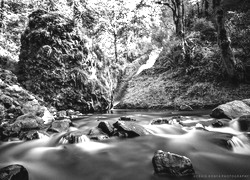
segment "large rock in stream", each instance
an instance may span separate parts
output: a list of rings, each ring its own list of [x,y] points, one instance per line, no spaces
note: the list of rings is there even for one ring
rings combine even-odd
[[[100,62],[93,58],[94,57],[88,48],[86,35],[75,24],[73,20],[67,18],[60,14],[49,12],[42,10],[37,10],[29,15],[29,21],[28,26],[21,37],[21,47],[18,65],[19,64],[18,81],[28,90],[43,97],[46,102],[48,102],[54,106],[59,110],[72,109],[82,112],[105,111],[109,109],[111,105],[111,92],[108,77],[110,77],[104,69],[107,69],[104,62]]]
[[[158,174],[165,174],[169,176],[179,177],[186,176],[193,176],[195,175],[195,171],[194,170],[190,159],[184,156],[181,156],[173,153],[167,152],[161,151],[163,150],[159,150],[157,151],[156,151],[152,160],[153,165],[155,173]]]
[[[225,104],[220,105],[214,109],[212,111],[211,116],[215,118],[224,118],[233,119],[241,116],[250,114],[250,105],[249,107],[246,103],[245,104],[243,99],[243,101],[235,100],[236,101],[232,101]],[[245,100],[245,102],[249,102],[247,101]]]
[[[11,165],[3,168],[1,169],[0,170],[0,179],[3,180],[28,180],[29,178],[28,172],[26,168],[21,165],[15,164],[16,165]]]

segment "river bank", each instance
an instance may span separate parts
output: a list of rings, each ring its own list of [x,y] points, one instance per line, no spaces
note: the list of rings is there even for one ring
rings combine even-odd
[[[123,97],[118,100],[120,101],[116,103],[114,108],[121,109],[174,109],[178,110],[182,105],[187,105],[195,109],[214,108],[219,105],[233,100],[240,100],[245,99],[250,97],[250,84],[239,84],[237,85],[226,82],[199,81],[201,80],[194,79],[190,76],[181,75],[176,71],[169,70],[165,72],[159,73],[154,73],[155,69],[149,69],[134,77],[128,82]]]

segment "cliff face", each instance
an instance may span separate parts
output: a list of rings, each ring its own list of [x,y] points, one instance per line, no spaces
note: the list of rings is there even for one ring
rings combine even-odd
[[[59,110],[64,109],[72,109],[83,112],[105,111],[109,109],[112,103],[111,100],[112,85],[111,74],[107,69],[104,62],[100,62],[103,58],[98,58],[98,53],[94,54],[94,50],[88,47],[86,37],[83,30],[76,26],[73,21],[59,14],[51,13],[42,10],[38,10],[29,15],[29,24],[21,38],[21,48],[18,65],[19,65],[18,80],[26,89],[44,98],[44,100],[54,106]]]

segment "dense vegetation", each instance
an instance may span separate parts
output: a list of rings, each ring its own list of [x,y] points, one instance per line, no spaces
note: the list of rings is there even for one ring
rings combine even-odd
[[[22,68],[17,68],[21,46],[21,35],[28,26],[29,15],[39,8],[50,13],[58,13],[63,12],[63,16],[71,21],[73,26],[78,28],[88,51],[87,60],[80,65],[89,66],[89,74],[82,73],[74,67],[71,71],[76,88],[81,89],[86,80],[93,75],[97,74],[97,78],[101,81],[98,86],[104,87],[108,76],[112,80],[108,82],[111,94],[116,91],[121,72],[135,60],[148,54],[155,49],[163,48],[153,68],[143,71],[140,76],[133,79],[126,86],[128,93],[122,101],[123,105],[136,101],[131,107],[174,107],[183,104],[189,104],[195,106],[213,105],[237,98],[241,99],[249,95],[247,90],[250,79],[250,39],[249,2],[245,0],[232,1],[220,0],[129,0],[105,0],[79,0],[75,1],[69,0],[22,0],[2,0],[0,16],[1,20],[0,49],[0,57],[1,67],[12,71],[17,74],[22,74]],[[155,90],[163,86],[162,92]],[[108,67],[110,70],[108,74],[104,69]],[[151,97],[145,99],[146,103],[142,101],[146,97]],[[103,71],[107,73],[97,73]],[[154,88],[150,81],[154,83]],[[151,101],[152,105],[147,105]]]

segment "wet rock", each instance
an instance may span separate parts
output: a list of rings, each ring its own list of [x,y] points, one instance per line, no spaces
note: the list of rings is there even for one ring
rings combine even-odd
[[[193,111],[193,108],[191,106],[184,104],[180,106],[179,110],[182,111]]]
[[[242,101],[234,100],[236,101],[229,102],[225,104],[220,105],[214,109],[212,110],[211,117],[218,118],[225,118],[232,119],[245,115],[250,114],[250,107],[243,102]]]
[[[132,118],[132,117],[127,116],[123,116],[119,118],[119,121],[135,121],[137,120]]]
[[[103,132],[109,136],[112,136],[114,132],[114,128],[113,125],[106,121],[103,121],[98,124],[98,129],[99,127],[102,131]]]
[[[153,125],[167,124],[169,124],[169,119],[165,118],[160,118],[152,120],[150,124]]]
[[[78,113],[74,111],[75,110],[69,109],[66,111],[66,115],[68,116],[75,115]]]
[[[70,126],[71,122],[69,119],[66,119],[62,120],[57,120],[53,121],[50,128],[49,127],[49,131],[58,132],[64,132],[68,131]]]
[[[60,141],[63,144],[68,144],[66,143],[72,144],[84,142],[87,142],[91,140],[84,134],[85,133],[79,130],[75,130],[77,131],[71,131],[73,132],[66,133]]]
[[[218,121],[212,123],[212,126],[217,128],[222,127],[224,126],[223,122],[219,121],[221,120],[216,120]]]
[[[19,116],[16,120],[12,126],[20,126],[22,130],[35,129],[39,129],[43,127],[44,123],[43,119],[39,117],[32,114],[24,114],[26,115]]]
[[[250,106],[250,99],[245,99],[241,101],[243,102],[247,105]]]
[[[43,131],[32,130],[30,131],[26,131],[28,132],[22,131],[19,135],[19,139],[27,141],[37,139],[45,139],[49,138],[49,134],[47,134],[47,133]]]
[[[144,127],[137,124],[138,123],[131,122],[121,121],[118,121],[112,125],[116,128],[117,132],[116,130],[115,134],[122,137],[124,136],[130,138],[139,136],[148,135],[150,134]]]
[[[67,119],[68,118],[67,113],[67,112],[63,110],[64,111],[58,111],[56,117],[57,120]]]
[[[105,135],[93,135],[88,137],[92,140],[98,141],[101,141],[109,139],[109,136]]]
[[[3,168],[1,169],[0,170],[0,179],[3,180],[28,180],[29,178],[28,172],[26,168],[21,165],[15,164],[16,165],[11,165]]]
[[[95,128],[90,129],[88,135],[91,136],[103,135],[107,135],[102,131],[102,129],[98,127],[93,127]]]
[[[8,108],[7,109],[11,107],[13,103],[13,99],[11,97],[4,94],[3,93],[0,97],[0,102],[2,102],[2,104],[6,107],[4,108]]]
[[[238,118],[237,123],[238,121],[238,126],[240,131],[250,132],[250,115],[243,115],[245,116],[240,116],[242,117]]]
[[[181,156],[173,153],[167,152],[161,151],[163,150],[159,150],[157,151],[156,151],[152,160],[153,165],[155,173],[158,174],[165,174],[171,176],[179,177],[186,176],[191,176],[195,175],[195,171],[194,170],[190,159],[184,156]]]

